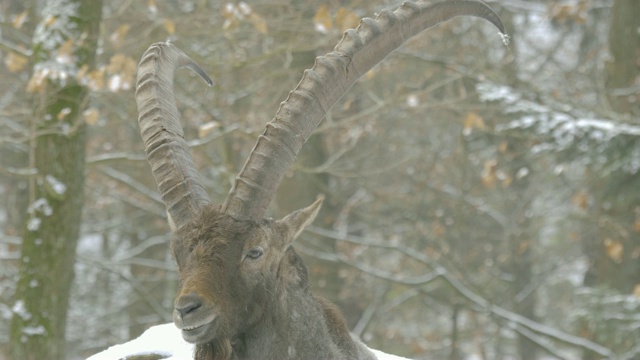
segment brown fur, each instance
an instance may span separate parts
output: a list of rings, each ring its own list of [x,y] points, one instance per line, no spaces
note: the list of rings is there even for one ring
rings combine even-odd
[[[365,347],[352,339],[345,321],[337,307],[325,299],[313,296],[309,288],[307,267],[289,244],[315,216],[319,207],[313,205],[278,221],[265,220],[260,223],[236,220],[214,208],[207,209],[199,218],[176,233],[172,242],[172,251],[179,267],[180,281],[174,314],[176,325],[189,333],[193,327],[206,329],[195,338],[185,339],[196,343],[194,358],[200,360],[262,359],[376,359]],[[183,314],[184,306],[193,298],[198,299],[198,306]],[[256,258],[249,256],[254,249],[262,249],[262,255]]]
[[[339,347],[345,349],[355,360],[357,352],[356,346],[351,337],[346,321],[339,308],[334,304],[328,300],[318,296],[315,296],[316,300],[320,303],[324,311],[326,323],[332,339]]]

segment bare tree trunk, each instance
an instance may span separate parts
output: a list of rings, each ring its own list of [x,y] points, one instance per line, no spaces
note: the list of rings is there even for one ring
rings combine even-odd
[[[594,247],[598,250],[591,255],[592,272],[591,277],[594,285],[606,284],[622,293],[632,294],[640,282],[640,265],[636,255],[640,250],[640,241],[638,196],[619,196],[623,189],[628,189],[629,193],[637,193],[638,173],[629,174],[621,172],[609,175],[606,183],[596,178],[589,184],[596,199],[594,209],[596,216],[608,219],[613,216],[624,225],[625,235],[612,238],[610,246],[618,246],[625,251],[617,254],[608,247],[605,239],[607,235],[602,226],[606,221],[597,221],[599,229],[594,234],[602,236],[595,239]],[[609,45],[613,58],[607,65],[606,72],[608,93],[615,111],[633,116],[640,116],[640,94],[638,87],[640,76],[640,19],[637,15],[640,11],[640,2],[633,0],[616,0],[613,4],[609,38]],[[630,149],[620,148],[620,154],[630,154]]]
[[[16,290],[10,336],[12,359],[63,359],[65,355],[65,331],[69,296],[74,274],[73,270],[82,212],[85,163],[85,126],[82,115],[87,89],[75,81],[76,74],[83,64],[94,65],[102,1],[62,0],[46,4],[42,18],[34,36],[34,74],[28,86],[37,98],[31,129],[30,163],[38,172],[29,185],[29,208],[24,227],[19,278]]]
[[[514,277],[511,296],[513,311],[531,320],[537,321],[535,310],[537,303],[537,299],[535,287],[531,288],[535,282],[533,267],[535,262],[534,255],[534,249],[539,230],[529,214],[533,212],[533,200],[531,196],[531,176],[526,176],[513,182],[510,186],[510,190],[515,194],[519,194],[520,198],[509,206],[513,208],[510,217],[510,223],[515,225],[509,230],[507,246],[511,254],[510,260],[507,264],[507,268]],[[520,169],[533,169],[527,150],[529,145],[521,141],[511,141],[502,157],[509,163],[509,172],[513,178],[517,178],[517,174]],[[517,341],[517,349],[520,359],[538,359],[538,345],[522,334],[518,334]]]
[[[610,23],[609,46],[612,58],[607,64],[606,71],[607,80],[606,85],[609,95],[609,99],[614,110],[624,113],[629,113],[635,116],[640,116],[639,94],[637,89],[638,77],[640,73],[640,34],[638,30],[640,26],[640,18],[636,15],[640,14],[640,3],[636,0],[616,0],[613,5]]]
[[[589,267],[583,281],[584,285],[593,287],[604,286],[626,294],[633,293],[640,281],[640,264],[635,255],[640,249],[640,235],[637,230],[638,196],[620,196],[620,194],[631,194],[636,193],[638,174],[630,174],[624,171],[617,171],[605,176],[590,176],[586,182],[593,201],[589,206],[590,215],[582,227],[582,241],[583,251],[589,261]],[[637,86],[640,75],[640,19],[637,15],[640,11],[640,3],[636,0],[615,0],[611,12],[609,39],[609,48],[612,56],[605,69],[607,96],[613,110],[619,113],[634,116],[640,115],[639,94]],[[597,340],[593,329],[586,323],[583,328],[583,336],[591,340]],[[582,356],[583,360],[600,359],[599,355],[585,350]],[[616,246],[622,249],[619,253],[612,251]],[[619,149],[620,154],[630,153],[625,149]],[[617,219],[613,227],[609,219]],[[621,227],[625,232],[618,231]]]
[[[451,323],[451,332],[450,336],[451,340],[451,347],[449,355],[449,360],[458,360],[461,358],[459,352],[459,327],[458,329],[459,321],[459,313],[461,308],[459,304],[454,303],[452,306]]]

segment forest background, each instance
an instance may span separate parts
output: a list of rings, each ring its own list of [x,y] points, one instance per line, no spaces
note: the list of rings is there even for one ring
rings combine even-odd
[[[352,330],[374,348],[417,359],[632,359],[640,357],[640,4],[636,0],[487,0],[505,22],[512,40],[507,48],[493,27],[479,19],[459,18],[419,35],[363,77],[334,108],[307,144],[276,196],[269,214],[279,216],[309,204],[320,193],[328,197],[320,217],[295,245],[309,266],[314,290],[341,305]],[[134,337],[152,325],[169,322],[178,275],[168,250],[170,236],[165,211],[144,156],[133,95],[137,61],[151,43],[169,39],[188,53],[214,78],[215,86],[209,89],[190,71],[177,73],[176,99],[197,165],[215,202],[222,201],[258,134],[315,58],[331,50],[344,30],[357,26],[359,18],[401,5],[396,1],[378,0],[131,1],[5,0],[0,3],[0,273],[0,359],[79,359]]]

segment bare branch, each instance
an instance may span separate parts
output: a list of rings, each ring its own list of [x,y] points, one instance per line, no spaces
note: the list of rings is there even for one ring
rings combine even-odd
[[[136,180],[132,177],[126,174],[114,169],[110,167],[100,167],[100,169],[103,173],[114,179],[118,180],[123,183],[137,191],[157,203],[164,204],[160,195],[156,192],[151,190]]]
[[[398,279],[383,272],[365,265],[358,264],[351,261],[345,261],[344,257],[335,255],[334,259],[338,260],[362,270],[374,276],[403,284],[409,285],[413,282],[417,285],[422,285],[441,277],[455,290],[479,309],[490,313],[502,319],[516,324],[537,333],[570,345],[588,350],[607,358],[613,357],[615,353],[610,349],[584,338],[572,335],[561,330],[550,327],[498,306],[477,294],[459,280],[449,271],[428,256],[414,249],[398,244],[394,245],[374,243],[351,235],[345,236],[329,230],[313,227],[309,229],[312,233],[353,243],[396,250],[414,259],[422,262],[432,267],[434,271],[424,275],[412,278],[408,281],[404,279]]]

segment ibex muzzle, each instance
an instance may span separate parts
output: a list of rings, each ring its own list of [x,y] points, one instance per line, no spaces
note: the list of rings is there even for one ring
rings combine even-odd
[[[448,0],[433,4],[407,1],[395,11],[382,10],[376,19],[363,19],[357,29],[347,31],[332,52],[317,59],[313,68],[305,71],[303,78],[283,103],[258,140],[221,207],[212,205],[195,168],[188,145],[184,139],[173,92],[173,75],[177,68],[188,67],[213,84],[205,72],[184,53],[169,43],[155,43],[144,55],[139,65],[136,97],[139,113],[139,122],[149,162],[167,208],[174,233],[171,248],[179,269],[180,283],[174,307],[174,321],[186,340],[197,344],[195,358],[200,359],[314,359],[371,359],[376,358],[360,343],[351,337],[344,321],[333,305],[310,294],[306,268],[290,244],[318,214],[322,199],[277,221],[263,219],[264,213],[285,173],[325,114],[360,77],[407,40],[421,31],[458,16],[475,16],[489,21],[504,33],[504,26],[498,15],[482,2],[471,0]]]

